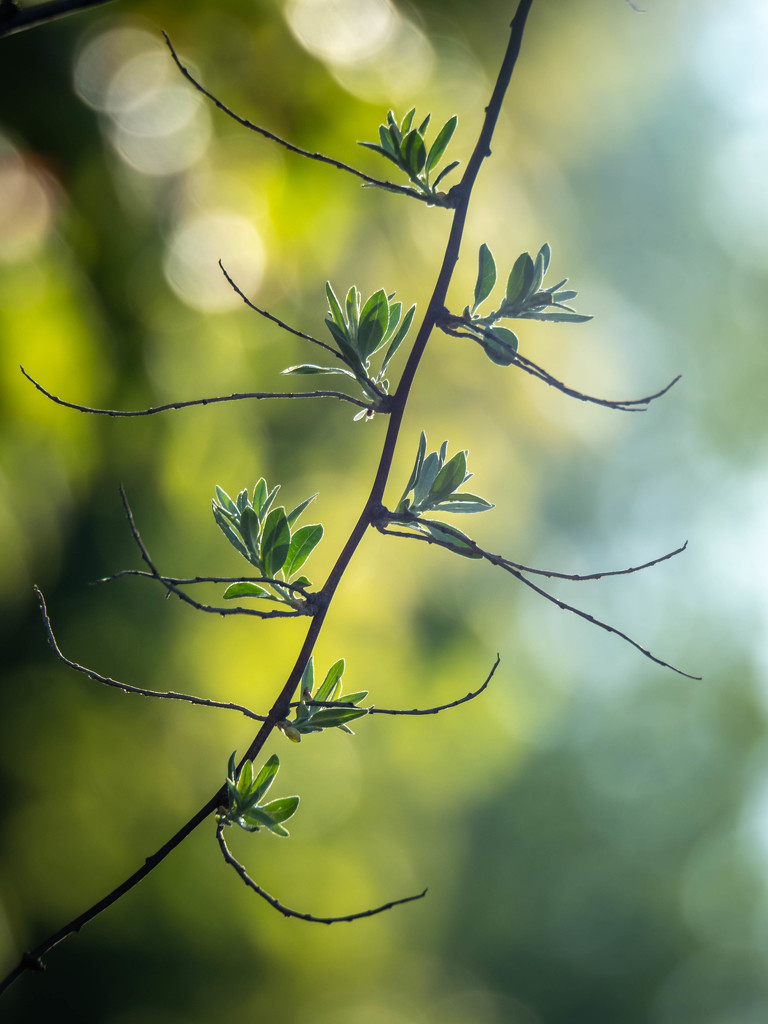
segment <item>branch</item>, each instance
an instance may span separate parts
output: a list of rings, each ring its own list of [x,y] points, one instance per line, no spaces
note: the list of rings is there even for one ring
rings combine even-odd
[[[532,361],[518,352],[510,365],[516,366],[564,394],[581,401],[621,411],[632,412],[644,412],[651,402],[663,396],[682,378],[678,375],[662,389],[650,395],[639,399],[621,400],[611,400],[589,395],[569,387]],[[447,325],[440,323],[438,325],[445,334],[455,337],[468,339],[477,342],[477,336],[468,332],[456,330]],[[492,332],[484,331],[483,333],[492,335]]]
[[[192,599],[167,578],[161,575],[152,561],[137,529],[124,489],[121,484],[119,490],[121,499],[133,538],[139,549],[143,559],[150,569],[150,575],[159,581],[169,593],[173,593],[182,600],[198,610],[223,616],[240,614],[249,615],[265,619],[295,617],[310,614],[309,608],[305,611],[296,609],[283,611],[284,610],[263,611],[238,606],[233,608],[225,608],[203,604]]]
[[[42,3],[22,8],[17,5],[14,0],[4,0],[0,5],[0,38],[43,24],[67,15],[91,8],[101,6],[112,0],[53,0],[47,3]]]
[[[218,396],[186,401],[179,401],[145,409],[128,411],[96,408],[70,402],[55,395],[47,390],[20,366],[21,373],[44,395],[56,404],[85,413],[115,417],[140,417],[195,406],[229,402],[247,399],[295,399],[318,398],[334,398],[351,403],[362,409],[370,409],[370,404],[337,391],[319,391],[295,393],[291,392],[274,393],[270,392],[235,393],[227,396]]]
[[[355,921],[364,918],[371,917],[400,905],[421,899],[426,895],[427,889],[415,895],[391,901],[383,905],[360,912],[342,916],[332,917],[321,917],[290,909],[268,893],[251,878],[244,867],[230,852],[223,835],[224,824],[219,823],[217,827],[216,836],[224,858],[227,863],[232,866],[243,882],[258,895],[287,918],[297,918],[304,921],[315,923],[330,924]]]
[[[162,32],[173,59],[181,73],[194,88],[214,103],[217,108],[240,125],[255,132],[294,153],[309,159],[324,163],[346,172],[362,180],[365,186],[373,186],[412,197],[433,206],[451,207],[455,204],[446,192],[427,196],[412,188],[370,176],[347,164],[322,154],[305,150],[292,144],[271,132],[238,115],[204,87],[181,61],[171,42],[167,33]]]
[[[407,710],[378,708],[373,706],[366,709],[369,715],[377,714],[395,716],[420,716],[437,714],[444,710],[450,709],[459,706],[476,698],[485,690],[491,681],[500,662],[500,657],[497,653],[495,662],[489,674],[479,688],[470,692],[463,697],[446,704],[426,709],[415,709]],[[348,707],[352,708],[358,706],[348,702],[343,701],[328,702],[308,700],[303,702],[305,706],[328,707]],[[293,702],[290,707],[298,707],[300,702]]]
[[[258,307],[248,299],[231,277],[220,259],[218,264],[227,281],[236,293],[248,307],[275,324],[285,331],[310,342],[322,348],[330,353],[336,358],[342,361],[340,354],[331,346],[311,336],[291,327],[267,311]]]
[[[264,577],[237,576],[233,577],[208,577],[178,578],[159,576],[162,581],[176,586],[191,585],[203,583],[226,583],[247,582],[276,584],[280,587],[300,594],[306,598],[311,596],[307,589],[301,586]],[[126,576],[137,576],[151,578],[158,578],[154,573],[142,570],[135,570],[130,569],[119,571],[111,575],[92,581],[89,585],[93,586],[103,583],[107,583]]]
[[[523,566],[518,568],[517,564],[486,551],[465,535],[456,533],[463,546],[471,545],[473,551],[491,564],[498,566],[508,572],[526,586],[562,610],[568,611],[608,632],[616,635],[632,646],[648,659],[687,678],[701,680],[700,676],[692,675],[657,657],[649,650],[617,628],[576,607],[561,600],[534,583],[525,576],[525,572],[556,576],[560,578],[576,580],[596,579],[611,575],[620,575],[638,571],[659,563],[683,551],[687,545],[636,568],[603,573],[584,577],[572,576],[531,569]],[[421,541],[451,550],[448,545],[424,534],[392,530],[380,525],[376,525],[380,533]],[[451,527],[444,523],[439,523],[440,528],[451,533]]]
[[[133,686],[102,675],[69,659],[62,653],[54,634],[43,593],[34,585],[34,590],[37,596],[49,644],[58,658],[69,667],[93,680],[126,692],[148,697],[177,700],[206,707],[237,711],[249,718],[258,721],[265,721],[266,717],[255,713],[243,706],[232,702],[226,703],[171,691],[161,692]]]

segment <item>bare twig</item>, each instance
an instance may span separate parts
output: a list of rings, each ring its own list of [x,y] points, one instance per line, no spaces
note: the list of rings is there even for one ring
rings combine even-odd
[[[0,37],[11,35],[67,15],[103,5],[112,0],[54,0],[50,2],[21,7],[12,0],[4,0],[0,5]]]
[[[69,667],[93,680],[126,692],[143,696],[182,701],[199,706],[236,711],[255,721],[265,721],[266,717],[255,713],[243,706],[232,702],[226,703],[171,691],[156,691],[131,685],[100,674],[69,659],[62,653],[54,634],[43,593],[36,585],[34,589],[37,596],[49,643],[56,656]]]
[[[216,107],[240,125],[278,144],[291,152],[309,159],[324,163],[351,174],[362,180],[365,185],[372,186],[409,196],[434,206],[451,207],[455,204],[447,193],[441,193],[426,195],[412,188],[370,176],[349,165],[320,153],[308,151],[296,146],[264,128],[253,123],[237,114],[203,86],[182,62],[175,50],[167,34],[162,32],[173,59],[183,76],[203,95],[213,102]]]
[[[226,616],[231,615],[249,615],[264,619],[294,617],[312,614],[310,610],[284,610],[262,611],[255,609],[238,607],[228,608],[212,606],[195,601],[159,572],[152,561],[137,529],[124,489],[121,484],[119,489],[122,502],[133,538],[139,549],[143,559],[150,569],[150,574],[162,584],[169,593],[173,593],[183,601],[200,611]]]
[[[322,917],[293,910],[269,894],[250,877],[244,867],[230,852],[223,835],[224,824],[217,823],[216,836],[224,859],[233,868],[244,883],[258,895],[287,918],[297,918],[304,921],[329,925],[335,923],[350,922],[361,919],[371,917],[400,905],[421,899],[426,895],[427,889],[418,894],[392,901],[377,907],[368,909],[364,911],[336,917]]]
[[[179,586],[192,585],[204,583],[212,583],[217,584],[247,582],[277,584],[281,588],[296,592],[305,597],[310,596],[305,587],[264,577],[237,576],[233,577],[209,577],[177,578],[162,576],[160,578],[163,582]],[[142,570],[129,570],[120,571],[93,581],[89,585],[93,586],[103,583],[107,583],[128,576],[136,576],[156,579],[158,578],[154,573]]]
[[[261,400],[266,399],[291,399],[334,398],[348,402],[362,409],[369,409],[371,403],[362,401],[337,391],[289,392],[264,392],[236,393],[226,396],[217,396],[185,401],[178,401],[141,410],[132,410],[128,411],[96,408],[78,404],[60,398],[46,389],[20,366],[21,373],[44,395],[56,404],[84,413],[124,418],[150,416],[167,411],[197,406],[203,406],[249,399]]]
[[[619,637],[639,651],[642,655],[659,665],[687,678],[699,680],[700,676],[690,674],[661,659],[621,630],[573,605],[568,604],[535,584],[524,575],[525,572],[556,576],[560,578],[575,580],[596,579],[611,575],[620,575],[639,571],[670,558],[684,550],[687,545],[643,565],[630,569],[603,573],[585,577],[571,576],[534,570],[527,567],[518,568],[517,564],[486,551],[469,538],[457,532],[456,537],[463,547],[469,545],[478,556],[508,572],[526,586],[562,610],[568,611],[602,629]],[[425,534],[390,529],[377,523],[377,529],[382,533],[437,545],[452,550],[447,544]],[[449,534],[453,528],[441,522],[436,524]]]
[[[315,338],[288,325],[267,311],[256,306],[241,290],[226,270],[220,259],[218,263],[225,278],[232,288],[248,307],[263,317],[274,323],[287,332],[312,343],[326,350],[336,358],[341,360],[340,354],[330,345]]]
[[[497,653],[495,662],[490,672],[481,686],[462,697],[449,703],[426,709],[387,709],[373,706],[366,709],[369,715],[410,716],[421,716],[437,714],[445,710],[457,707],[478,697],[488,686],[500,662],[500,657]],[[308,700],[303,702],[305,706],[328,707],[356,707],[358,706],[346,701],[327,702]],[[293,702],[291,706],[295,707],[299,706],[299,702]]]
[[[652,394],[639,399],[621,400],[611,400],[589,395],[567,386],[534,362],[518,352],[510,365],[515,366],[568,396],[581,401],[620,411],[633,412],[645,412],[649,404],[664,395],[681,379],[681,374],[677,376],[663,388]],[[478,342],[477,336],[466,331],[460,331],[444,324],[437,324],[444,333],[453,337],[464,338]]]

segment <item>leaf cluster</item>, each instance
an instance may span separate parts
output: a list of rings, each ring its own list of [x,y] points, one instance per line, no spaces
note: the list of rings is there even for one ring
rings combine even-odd
[[[579,314],[566,303],[575,298],[578,292],[562,288],[568,279],[564,279],[552,286],[543,288],[543,280],[549,266],[551,255],[550,245],[544,243],[534,259],[526,251],[518,257],[509,274],[504,296],[498,308],[485,316],[476,315],[477,308],[488,298],[496,283],[497,275],[495,260],[488,246],[484,242],[479,251],[478,270],[472,307],[465,307],[461,324],[468,328],[491,360],[500,365],[510,365],[515,359],[518,349],[518,338],[512,330],[495,325],[501,319],[532,319],[540,321],[568,323],[581,323],[591,320],[591,316]]]
[[[314,680],[313,658],[310,658],[302,676],[300,686],[301,696],[294,719],[278,723],[278,727],[290,739],[295,742],[300,742],[302,735],[322,731],[329,728],[338,728],[347,733],[353,734],[347,723],[368,714],[368,709],[356,707],[367,695],[369,691],[360,691],[342,696],[342,677],[345,667],[344,659],[338,660],[328,671],[323,681],[313,694]],[[326,706],[319,706],[307,702],[315,702]]]
[[[467,472],[467,450],[459,451],[448,460],[447,455],[448,442],[444,441],[439,451],[427,453],[427,435],[422,431],[419,442],[415,464],[407,485],[391,519],[402,523],[431,536],[440,543],[468,557],[480,557],[473,543],[460,531],[420,517],[429,512],[466,514],[483,512],[492,509],[494,505],[478,495],[457,490],[474,475]]]
[[[249,832],[255,832],[264,827],[277,836],[288,837],[289,833],[282,823],[289,819],[296,811],[299,803],[299,795],[276,799],[266,804],[260,802],[270,788],[279,769],[279,758],[273,754],[257,774],[252,761],[245,761],[238,775],[236,765],[236,752],[233,752],[229,760],[227,782],[229,802],[228,810],[218,814],[219,824],[228,825],[235,824]]]
[[[437,187],[444,177],[459,165],[459,161],[454,161],[445,166],[431,184],[429,179],[444,154],[457,126],[458,119],[455,114],[445,123],[428,150],[425,140],[425,133],[432,117],[429,113],[417,128],[412,127],[416,109],[412,107],[398,125],[392,110],[387,113],[387,122],[379,126],[380,143],[362,142],[357,143],[380,154],[395,164],[425,196],[439,195]]]
[[[342,307],[330,283],[326,281],[326,293],[329,305],[329,314],[325,321],[336,345],[335,352],[346,367],[330,367],[311,364],[302,364],[285,369],[282,374],[335,374],[349,377],[361,387],[364,399],[370,403],[370,408],[357,413],[354,419],[360,419],[367,414],[369,418],[375,410],[382,409],[390,386],[385,374],[390,361],[406,337],[415,313],[415,305],[411,306],[402,318],[402,302],[393,302],[394,294],[389,295],[381,288],[363,303],[360,291],[354,285],[349,289]],[[370,375],[370,357],[389,344],[375,378]]]
[[[252,598],[269,600],[299,608],[307,603],[300,591],[310,583],[307,577],[301,576],[288,587],[284,586],[303,565],[323,536],[323,527],[319,524],[307,525],[293,531],[294,523],[317,495],[311,495],[287,514],[283,506],[272,507],[280,485],[269,490],[266,482],[262,477],[254,487],[252,500],[246,489],[242,490],[234,501],[221,487],[216,486],[216,498],[212,504],[214,518],[227,539],[244,558],[254,565],[272,588],[272,592],[253,582],[237,582],[229,586],[223,595],[225,599]]]

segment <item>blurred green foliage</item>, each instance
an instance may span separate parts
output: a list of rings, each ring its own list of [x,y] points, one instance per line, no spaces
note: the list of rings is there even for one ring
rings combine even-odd
[[[408,477],[420,430],[467,449],[493,510],[478,523],[478,543],[533,563],[579,573],[636,563],[691,538],[688,554],[647,574],[561,591],[706,678],[698,684],[662,673],[613,640],[546,607],[490,567],[371,532],[343,580],[316,653],[321,665],[345,657],[348,685],[391,707],[438,704],[479,685],[498,649],[502,667],[481,699],[433,719],[369,719],[354,740],[335,729],[297,747],[276,734],[264,757],[279,751],[284,786],[302,796],[289,843],[237,834],[231,847],[259,883],[293,906],[320,914],[349,912],[430,886],[427,900],[368,921],[326,929],[285,920],[246,893],[219,858],[212,820],[116,907],[53,952],[45,975],[26,975],[5,998],[4,1019],[156,1024],[261,1018],[306,1024],[762,1024],[768,1011],[768,749],[765,742],[766,308],[768,213],[764,183],[767,19],[760,0],[648,2],[642,16],[619,0],[535,3],[520,65],[474,200],[451,301],[457,314],[472,293],[481,243],[504,265],[550,241],[555,279],[570,274],[595,321],[582,326],[523,323],[519,349],[577,388],[611,397],[643,395],[681,371],[683,382],[642,417],[582,406],[484,358],[477,346],[436,334],[424,359],[393,471],[393,489]],[[449,0],[122,2],[0,41],[0,626],[4,642],[0,955],[4,966],[123,879],[212,793],[232,748],[246,749],[253,728],[236,716],[120,695],[67,671],[48,651],[31,587],[42,586],[64,654],[129,683],[184,690],[265,710],[293,662],[305,625],[203,617],[136,578],[91,589],[90,580],[138,563],[116,493],[123,481],[149,551],[168,574],[233,575],[241,569],[210,518],[210,491],[280,478],[288,508],[315,490],[326,537],[312,557],[313,579],[324,579],[367,494],[386,423],[354,423],[346,405],[241,403],[130,421],[82,416],[49,403],[18,374],[19,363],[57,395],[96,406],[130,408],[239,390],[281,390],[279,371],[308,357],[306,348],[246,310],[221,279],[219,257],[247,295],[302,331],[321,332],[327,278],[368,295],[383,287],[424,311],[447,234],[448,212],[382,192],[278,150],[206,107],[176,75],[159,34],[164,28],[207,86],[239,112],[300,144],[381,174],[382,161],[355,144],[373,137],[388,108],[432,110],[436,126],[459,114],[450,157],[467,160],[501,55],[511,4]]]

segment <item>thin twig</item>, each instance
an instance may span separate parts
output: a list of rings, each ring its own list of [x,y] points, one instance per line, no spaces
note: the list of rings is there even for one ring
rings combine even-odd
[[[43,24],[67,15],[103,5],[112,0],[53,0],[47,3],[40,3],[32,6],[20,7],[12,0],[6,0],[0,6],[0,38]]]
[[[149,416],[171,410],[251,399],[259,400],[270,399],[334,398],[348,402],[362,409],[370,409],[370,402],[365,402],[337,391],[289,392],[266,392],[234,393],[227,396],[217,396],[185,401],[177,401],[141,410],[116,410],[91,407],[71,402],[54,395],[46,389],[20,366],[21,373],[45,396],[56,404],[84,413],[124,418]]]
[[[508,572],[525,585],[562,610],[568,611],[610,633],[614,634],[635,648],[644,656],[662,667],[667,668],[687,678],[701,680],[700,676],[690,674],[659,658],[627,634],[606,622],[575,606],[568,604],[540,587],[527,578],[520,569],[514,567],[517,563],[512,563],[500,556],[487,552],[470,539],[457,533],[457,540],[464,546],[470,545],[472,550],[491,564],[498,566]],[[412,532],[393,530],[377,524],[377,529],[382,533],[437,545],[452,550],[448,545],[428,535]],[[633,569],[601,574],[595,574],[591,577],[569,577],[563,574],[559,577],[566,579],[596,579],[602,576],[627,574],[657,564],[685,549],[686,544],[680,549]],[[437,523],[444,530],[450,534],[452,528],[444,523]],[[537,571],[525,568],[526,573]]]
[[[310,596],[305,587],[264,577],[237,576],[233,577],[210,577],[176,578],[163,576],[159,578],[164,582],[177,586],[192,585],[203,583],[213,583],[217,584],[245,582],[276,584],[280,587],[296,592],[305,597]],[[93,586],[103,583],[107,583],[126,576],[137,576],[157,579],[154,573],[142,570],[133,570],[129,569],[120,571],[93,581],[89,585]]]
[[[150,569],[150,574],[162,584],[169,593],[173,593],[183,601],[200,611],[216,614],[223,616],[240,614],[253,616],[261,618],[284,618],[311,615],[311,611],[298,609],[265,611],[237,606],[233,608],[225,608],[203,604],[194,600],[172,583],[158,571],[151,559],[139,533],[123,487],[120,485],[119,491],[129,525],[133,538],[139,549],[143,559]]]
[[[248,307],[263,317],[274,323],[287,332],[312,343],[326,350],[336,358],[341,360],[341,355],[330,345],[292,327],[270,313],[256,306],[242,291],[228,273],[220,259],[218,264],[227,281],[236,293]]]
[[[93,680],[126,692],[143,696],[182,701],[199,706],[236,711],[251,719],[262,722],[266,721],[266,717],[255,713],[243,706],[232,702],[226,703],[171,691],[156,691],[131,685],[100,674],[66,657],[61,650],[54,634],[43,593],[34,585],[34,590],[37,596],[49,644],[57,657],[69,667]]]
[[[360,179],[368,186],[372,186],[409,196],[434,206],[451,207],[455,204],[446,192],[426,195],[412,188],[370,176],[349,165],[320,153],[307,151],[292,144],[266,129],[253,123],[237,114],[203,86],[182,62],[174,48],[167,33],[162,32],[173,59],[182,74],[196,90],[213,102],[215,106],[234,121],[247,129],[255,132],[294,153],[309,159],[324,163],[351,174]]]
[[[244,883],[258,895],[287,918],[297,918],[304,921],[329,925],[335,923],[350,922],[361,919],[371,917],[400,905],[421,899],[426,895],[427,889],[418,894],[391,901],[383,905],[360,912],[337,917],[322,917],[293,910],[283,904],[268,893],[251,878],[244,867],[230,852],[223,835],[224,824],[217,823],[216,837],[225,860],[233,868]]]
[[[621,400],[611,400],[589,395],[569,387],[531,360],[518,352],[510,365],[515,366],[568,396],[581,401],[620,411],[631,412],[645,412],[650,403],[663,396],[680,380],[682,375],[678,375],[664,387],[651,395],[639,399]],[[444,324],[437,324],[444,333],[453,337],[464,338],[477,342],[477,336],[468,332],[456,330]]]
[[[500,657],[497,653],[495,662],[482,685],[475,690],[468,693],[463,697],[446,704],[426,709],[387,709],[373,706],[366,709],[369,715],[376,714],[394,716],[421,716],[437,714],[445,710],[457,707],[476,698],[486,689],[494,675],[500,663]],[[327,702],[308,700],[303,702],[305,706],[328,707],[356,707],[358,706],[346,701]],[[293,702],[290,707],[298,707],[300,702]]]

